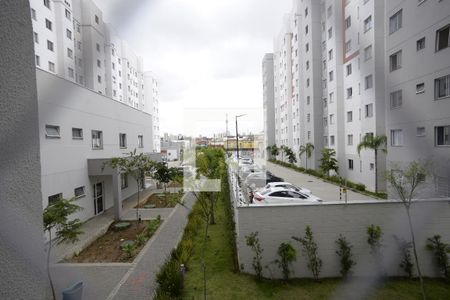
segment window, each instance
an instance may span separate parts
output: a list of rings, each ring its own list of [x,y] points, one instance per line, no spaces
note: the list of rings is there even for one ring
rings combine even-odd
[[[327,18],[331,17],[332,13],[332,6],[330,5],[327,9]]]
[[[334,114],[330,114],[329,117],[329,121],[330,125],[333,125],[334,123]]]
[[[45,22],[47,30],[48,28],[51,32],[52,30],[52,22],[50,20],[46,19]]]
[[[101,68],[99,67],[101,67],[101,62],[98,58],[97,61],[97,67]]]
[[[73,50],[69,48],[67,48],[67,56],[72,59],[73,57]]]
[[[305,17],[308,16],[308,8],[305,8]]]
[[[45,0],[43,1],[44,5],[45,6],[50,9],[50,0]]]
[[[329,94],[329,103],[333,103],[334,101],[334,93],[333,92]]]
[[[365,77],[365,88],[366,90],[372,88],[373,86],[373,76],[372,74]]]
[[[348,29],[351,25],[351,16],[350,16],[346,18],[345,21],[345,28]]]
[[[81,42],[79,41],[78,40],[77,45],[79,50],[81,50]]]
[[[310,84],[310,80],[308,77],[306,81],[306,85],[308,88]]]
[[[396,90],[398,91],[391,92],[390,95],[390,105],[391,109],[393,109],[398,108],[402,106],[402,90]]]
[[[308,71],[309,67],[309,61],[306,61],[306,68]]]
[[[364,20],[364,32],[365,32],[369,31],[372,27],[372,17],[370,16],[368,17]]]
[[[100,51],[100,44],[96,43],[96,49],[99,53]]]
[[[390,56],[390,71],[392,72],[401,68],[402,52],[401,50],[395,53]]]
[[[35,9],[31,8],[31,16],[33,20],[37,21],[37,18]]]
[[[71,12],[70,11],[66,9],[65,11],[65,15],[68,20],[71,20]]]
[[[102,81],[102,79],[100,75],[98,75],[97,78],[98,83],[101,83]]]
[[[51,125],[46,125],[45,128],[45,133],[47,138],[60,138],[60,128],[59,126]]]
[[[334,75],[333,71],[330,71],[329,74],[329,80],[330,82],[333,81]]]
[[[350,40],[346,42],[345,45],[345,53],[349,53],[347,52],[351,51],[351,40]]]
[[[307,135],[308,140],[310,140],[311,136],[311,131],[309,131],[308,130]]]
[[[435,79],[435,99],[439,99],[443,98],[448,97],[450,96],[450,75],[446,75],[448,76],[445,76]]]
[[[79,128],[72,128],[72,139],[83,139],[83,129]]]
[[[352,97],[353,92],[352,91],[352,87],[349,87],[349,89],[348,87],[346,91],[347,95],[347,99],[351,99]]]
[[[82,67],[82,59],[80,58],[78,58],[78,63],[79,67]]]
[[[95,16],[95,21],[98,25],[99,23],[99,18],[96,14]]]
[[[307,105],[311,104],[310,103],[310,96],[307,96]]]
[[[54,72],[55,72],[55,65],[54,63],[49,61],[48,63],[48,67],[49,71]]]
[[[418,83],[420,84],[416,84],[416,94],[424,93],[425,91],[425,84],[423,83]]]
[[[391,146],[402,146],[403,144],[403,134],[401,129],[393,129],[395,130],[391,130]]]
[[[36,55],[35,56],[35,62],[37,66],[40,66],[40,56]]]
[[[416,46],[416,51],[419,51],[424,49],[425,47],[425,37],[422,38],[418,40],[417,39]]]
[[[328,59],[331,60],[333,59],[333,49],[330,49],[328,52]]]
[[[400,10],[392,16],[390,17],[389,22],[389,30],[390,34],[392,34],[397,31],[402,27],[402,10]]]
[[[70,78],[74,78],[74,70],[73,69],[69,67],[68,70],[68,75]]]
[[[435,134],[436,138],[435,138],[437,147],[438,146],[449,146],[450,144],[450,126],[448,125],[446,126],[441,126],[435,127]]]
[[[332,37],[332,28],[331,26],[328,30],[328,39],[331,39]]]
[[[138,135],[138,148],[142,148],[144,147],[143,140],[143,135]]]
[[[305,25],[305,35],[307,35],[309,30],[308,24],[306,27]],[[296,40],[297,42],[297,35],[295,35]]]
[[[346,75],[348,76],[352,74],[352,65],[350,62],[347,66],[346,64]]]
[[[74,189],[74,192],[75,198],[80,198],[85,196],[85,186],[80,186],[82,187],[78,187]]]
[[[348,159],[348,168],[349,170],[353,170],[354,164],[352,159]]]
[[[324,141],[324,146],[328,146],[328,137],[326,136],[323,137]]]
[[[306,43],[305,47],[305,51],[308,52],[309,50],[309,43]]]
[[[66,29],[66,35],[68,39],[72,40],[72,32],[68,29]]]
[[[123,174],[123,172],[120,176],[121,182],[121,189],[124,189],[128,187],[128,178],[127,174]]]
[[[367,61],[371,59],[372,57],[372,45],[369,46],[364,49],[364,57],[365,61]]]
[[[347,122],[352,122],[353,116],[353,115],[352,111],[348,111],[347,114]]]
[[[353,136],[354,135],[350,134],[348,135],[347,136],[347,145],[352,146],[353,144]]]
[[[125,148],[127,147],[126,134],[122,133],[120,133],[119,136],[119,144],[120,148]]]
[[[365,105],[365,117],[368,118],[373,117],[373,104],[369,104]]]
[[[436,51],[440,51],[441,50],[449,47],[450,43],[450,24],[440,29],[436,32]]]
[[[102,131],[94,130],[92,130],[92,149],[103,149],[103,136]]]
[[[48,205],[51,205],[60,200],[63,198],[63,194],[61,193],[57,193],[59,194],[55,194],[48,197]]]
[[[416,130],[416,136],[421,137],[425,136],[425,127],[417,127]]]
[[[39,38],[38,33],[34,32],[33,34],[34,38],[34,42],[37,43],[39,43]]]
[[[331,135],[333,136],[330,136],[330,146],[334,146],[335,144],[335,136]]]
[[[309,123],[311,118],[310,117],[310,113],[308,113],[307,116],[307,122]]]
[[[47,46],[48,50],[53,51],[54,51],[54,46],[53,42],[49,41],[48,39],[47,42]]]
[[[115,70],[115,63],[112,63],[112,69]]]

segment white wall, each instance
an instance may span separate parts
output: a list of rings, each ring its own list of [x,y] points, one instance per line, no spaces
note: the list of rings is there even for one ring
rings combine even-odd
[[[122,103],[96,93],[73,83],[41,70],[37,70],[37,78],[39,109],[39,132],[41,148],[42,178],[42,187],[43,205],[47,206],[48,196],[63,192],[63,197],[70,198],[74,196],[74,189],[81,186],[85,186],[86,197],[80,198],[79,203],[85,208],[76,216],[83,220],[94,216],[94,207],[92,197],[92,186],[94,182],[105,181],[105,188],[110,194],[110,178],[88,177],[87,160],[95,158],[109,158],[123,155],[135,149],[139,152],[151,153],[153,149],[152,136],[152,116]],[[91,130],[101,130],[103,134],[103,150],[93,150],[91,144]],[[53,125],[60,126],[60,138],[48,138],[45,134],[45,125]],[[136,187],[133,178],[128,178],[129,187],[121,192],[123,199],[135,193]],[[72,138],[72,128],[83,128],[83,140],[78,140]],[[127,133],[127,148],[119,148],[119,133]],[[112,195],[106,194],[105,203],[107,208],[112,206]],[[144,148],[138,148],[138,135],[143,135],[144,143]]]
[[[357,263],[354,269],[354,276],[373,276],[376,269],[367,244],[367,227],[372,224],[380,226],[383,232],[383,244],[384,264],[387,275],[396,276],[404,275],[398,265],[400,261],[393,235],[410,240],[405,210],[401,203],[393,202],[365,203],[308,205],[285,206],[237,207],[236,212],[236,224],[239,264],[244,265],[244,272],[255,273],[251,266],[253,254],[249,247],[245,245],[245,236],[258,230],[261,246],[264,250],[262,255],[264,266],[278,258],[276,253],[279,246],[282,242],[290,242],[298,251],[297,262],[293,263],[294,277],[312,277],[310,272],[307,268],[307,259],[301,254],[300,245],[290,237],[295,236],[304,236],[305,225],[310,225],[319,249],[319,256],[323,262],[321,277],[335,277],[340,276],[340,269],[338,257],[335,252],[337,250],[335,242],[341,233],[353,246],[354,259]],[[449,200],[428,200],[414,203],[411,211],[415,229],[417,248],[423,275],[433,277],[438,275],[430,252],[425,249],[426,239],[440,233],[444,242],[450,242],[450,209]],[[273,277],[281,278],[281,272],[276,266],[272,265]],[[264,275],[270,277],[266,270]]]

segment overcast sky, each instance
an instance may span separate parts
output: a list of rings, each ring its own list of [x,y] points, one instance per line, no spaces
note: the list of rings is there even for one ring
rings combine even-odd
[[[225,119],[228,112],[230,132],[235,132],[234,115],[246,113],[239,121],[239,130],[256,133],[262,131],[262,86],[261,61],[264,54],[273,50],[273,38],[281,27],[283,15],[290,10],[292,0],[106,0],[94,0],[105,13],[104,18],[115,26],[123,39],[127,41],[137,54],[143,57],[145,70],[151,70],[157,75],[160,85],[160,124],[161,136],[164,132],[173,133],[211,135],[225,130]],[[193,127],[194,132],[187,132],[187,123]],[[193,126],[192,121],[198,122]]]

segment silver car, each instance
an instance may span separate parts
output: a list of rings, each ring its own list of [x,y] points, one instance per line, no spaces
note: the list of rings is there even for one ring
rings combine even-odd
[[[314,203],[321,203],[322,201],[321,199],[313,195],[300,192],[285,188],[279,187],[275,187],[259,192],[255,192],[253,196],[253,203],[258,204],[291,204]]]
[[[279,187],[290,189],[295,191],[307,194],[312,194],[311,190],[305,188],[299,187],[296,186],[288,182],[271,182],[267,184],[261,191],[272,188]]]

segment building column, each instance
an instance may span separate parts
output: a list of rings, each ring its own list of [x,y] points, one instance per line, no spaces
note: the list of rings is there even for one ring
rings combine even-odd
[[[113,201],[114,217],[116,221],[120,221],[122,214],[122,200],[121,202],[122,194],[121,196],[120,172],[116,171],[115,171],[112,176]]]

